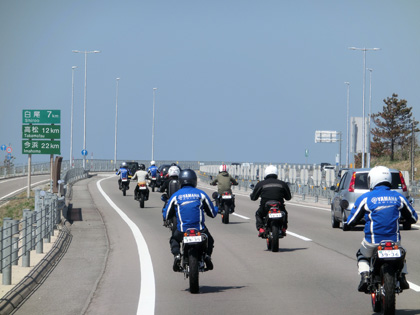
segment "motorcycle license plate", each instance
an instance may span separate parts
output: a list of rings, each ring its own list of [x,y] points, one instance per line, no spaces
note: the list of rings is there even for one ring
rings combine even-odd
[[[129,180],[125,178],[124,179],[123,177],[122,182],[127,182]]]
[[[148,188],[145,186],[140,186],[139,189],[141,190],[145,190]]]
[[[269,213],[269,218],[280,218],[284,215],[282,213]]]
[[[396,258],[401,257],[401,253],[400,250],[379,250],[378,253],[378,257],[381,258]]]
[[[222,199],[232,199],[232,196],[230,195],[224,195],[223,194]]]
[[[199,236],[185,236],[183,239],[183,240],[185,244],[188,243],[195,243],[200,242],[202,241],[202,237],[201,235]]]

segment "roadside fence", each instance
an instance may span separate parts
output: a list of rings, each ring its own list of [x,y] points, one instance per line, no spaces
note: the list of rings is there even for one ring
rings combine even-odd
[[[56,229],[58,229],[58,225],[61,221],[61,214],[65,205],[65,198],[61,197],[40,189],[35,189],[35,210],[23,209],[23,216],[22,220],[15,220],[8,218],[3,218],[3,225],[0,229],[0,268],[2,275],[2,285],[11,285],[12,275],[12,266],[17,265],[20,259],[22,263],[22,267],[30,267],[31,251],[35,250],[37,254],[43,253],[44,243],[50,243]]]

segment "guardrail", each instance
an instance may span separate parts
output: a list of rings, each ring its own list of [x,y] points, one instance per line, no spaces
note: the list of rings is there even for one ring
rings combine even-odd
[[[323,202],[330,204],[334,196],[334,190],[331,190],[331,187],[336,186],[338,178],[335,170],[327,170],[323,172],[318,167],[314,167],[310,165],[300,165],[281,164],[277,165],[279,172],[278,176],[280,180],[287,182],[291,191],[292,195],[298,194],[303,201],[309,196],[315,202]],[[263,179],[264,168],[269,164],[251,164],[246,166],[240,165],[229,165],[229,174],[236,178],[239,184],[238,188],[245,191],[249,190],[249,185],[254,184]],[[202,165],[200,168],[199,177],[202,182],[207,183],[211,181],[210,176],[215,177],[219,171],[219,165]],[[420,190],[420,182],[416,181],[410,183],[406,181],[408,185],[409,195],[413,197],[413,205],[420,204],[419,194]],[[409,177],[406,171],[403,177],[407,178]]]
[[[12,265],[18,265],[20,258],[22,262],[22,267],[30,267],[30,263],[31,251],[36,250],[37,254],[43,253],[44,243],[50,243],[51,239],[61,220],[61,214],[65,204],[65,198],[53,194],[39,189],[35,189],[35,208],[33,211],[28,209],[23,209],[23,216],[22,220],[15,220],[8,218],[3,218],[3,227],[0,228],[0,234],[1,238],[0,245],[0,268],[2,275],[2,285],[10,285],[12,277]]]

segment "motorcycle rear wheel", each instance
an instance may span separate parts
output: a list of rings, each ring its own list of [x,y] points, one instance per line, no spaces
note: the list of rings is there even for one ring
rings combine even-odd
[[[390,265],[384,264],[381,268],[381,274],[382,286],[384,295],[381,294],[382,304],[382,314],[387,315],[395,314],[395,301],[396,303],[395,294],[396,278],[395,271]]]
[[[145,202],[144,198],[144,194],[141,193],[140,196],[139,200],[140,208],[144,208],[144,202]]]
[[[271,231],[271,235],[272,241],[271,248],[272,252],[278,252],[279,248],[279,226],[278,222],[272,222]]]
[[[222,223],[227,224],[229,224],[229,210],[230,210],[228,205],[225,202],[224,207],[224,213],[222,215]]]
[[[123,195],[124,196],[126,196],[126,188],[124,185],[122,189]]]
[[[199,267],[198,254],[197,249],[191,247],[188,253],[189,265],[189,277],[190,293],[194,294],[199,293]]]

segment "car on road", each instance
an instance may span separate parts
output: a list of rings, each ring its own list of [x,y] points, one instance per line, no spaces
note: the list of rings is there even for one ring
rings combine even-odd
[[[137,162],[126,162],[128,170],[129,170],[131,175],[127,176],[131,179],[132,175],[133,177],[135,173],[136,173],[139,168],[139,163]]]
[[[334,190],[334,196],[331,203],[331,223],[333,228],[339,228],[340,222],[344,231],[349,228],[343,224],[347,219],[358,197],[369,191],[368,182],[368,174],[371,168],[364,168],[360,169],[349,169],[341,176],[338,186],[331,186],[331,190]],[[407,198],[409,199],[407,186],[406,186],[404,178],[401,172],[395,169],[390,169],[392,178],[392,185],[391,189],[399,192]],[[403,229],[407,230],[411,229],[411,224],[401,219],[400,221],[403,225]],[[364,220],[358,224],[365,224]]]
[[[166,178],[166,176],[171,165],[167,164],[163,164],[165,165],[161,165],[158,167],[156,181],[156,187],[158,187],[158,188],[162,185]]]

